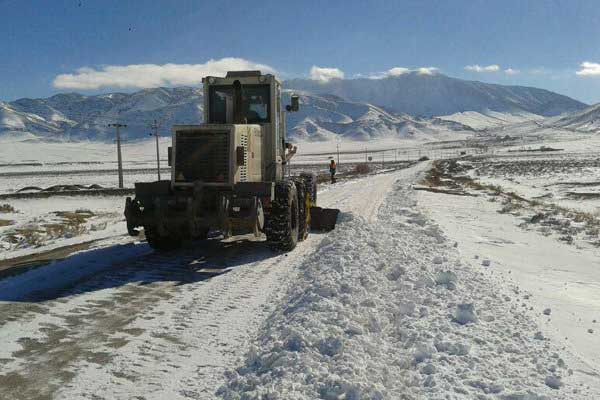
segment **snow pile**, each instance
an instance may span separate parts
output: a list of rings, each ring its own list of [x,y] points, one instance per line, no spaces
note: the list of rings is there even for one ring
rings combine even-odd
[[[324,238],[317,251],[302,264],[298,280],[291,283],[283,306],[273,313],[261,328],[258,337],[238,369],[227,373],[228,383],[217,392],[225,399],[401,399],[493,398],[510,399],[585,398],[577,389],[569,388],[570,371],[550,341],[535,339],[539,329],[525,313],[519,303],[491,282],[481,266],[466,265],[459,259],[458,252],[439,229],[418,212],[410,187],[397,185],[380,210],[378,222],[370,223],[351,214],[343,214],[336,230]]]

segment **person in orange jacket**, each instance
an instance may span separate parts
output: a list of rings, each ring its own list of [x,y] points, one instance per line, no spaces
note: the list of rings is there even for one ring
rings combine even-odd
[[[330,169],[331,178],[331,182],[332,184],[335,183],[336,166],[336,162],[332,159],[330,162],[329,171]]]

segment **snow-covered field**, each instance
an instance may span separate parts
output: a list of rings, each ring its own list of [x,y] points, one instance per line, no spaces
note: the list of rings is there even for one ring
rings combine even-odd
[[[123,214],[124,204],[123,197],[119,196],[69,197],[61,196],[44,199],[24,199],[8,201],[0,201],[0,205],[5,204],[10,204],[14,211],[0,212],[0,220],[10,221],[6,226],[0,226],[0,260],[37,253],[58,247],[72,245],[77,243],[121,236],[127,232]]]
[[[406,169],[387,172],[384,164],[375,175],[322,186],[319,203],[343,210],[335,232],[312,235],[290,254],[273,253],[260,241],[241,238],[231,241],[208,240],[171,254],[154,254],[144,242],[123,236],[122,197],[58,197],[0,201],[16,209],[0,212],[0,220],[12,221],[0,230],[3,259],[97,239],[93,246],[62,260],[0,281],[0,398],[31,399],[53,398],[102,399],[217,399],[600,399],[600,312],[598,251],[592,229],[598,221],[595,197],[573,199],[566,193],[582,187],[590,193],[600,172],[591,153],[600,143],[593,135],[577,135],[563,130],[540,138],[540,131],[527,133],[522,123],[513,131],[504,126],[499,132],[522,138],[510,144],[483,138],[433,144],[398,141],[368,142],[373,163],[402,156],[440,158],[477,154],[460,160],[464,175],[488,190],[468,188],[476,197],[414,191],[434,163],[421,161]],[[7,165],[0,166],[0,173],[31,173],[11,181],[0,175],[3,194],[33,183],[38,171],[69,171],[47,176],[44,186],[67,182],[89,184],[105,179],[98,171],[114,164],[114,145],[91,143],[74,145],[22,142],[2,150]],[[364,142],[301,143],[297,165],[326,165],[340,144],[342,162],[364,162]],[[124,151],[148,169],[147,178],[153,180],[154,141],[125,144]],[[39,245],[23,246],[25,233],[8,243],[9,232],[38,227]],[[505,204],[509,192],[533,201]],[[559,152],[523,152],[542,146],[565,149]],[[376,150],[403,149],[383,155]],[[573,241],[561,239],[571,231]]]
[[[444,197],[420,191],[418,199],[428,214],[439,223],[441,228],[451,237],[459,243],[458,250],[463,257],[477,263],[489,259],[489,266],[485,268],[486,273],[516,290],[508,296],[518,307],[520,303],[533,314],[543,337],[551,338],[556,344],[569,350],[575,357],[577,369],[597,378],[600,366],[600,341],[597,336],[600,331],[600,281],[599,267],[600,249],[576,247],[541,234],[520,228],[518,219],[511,215],[496,213],[498,205],[480,197],[455,197],[450,204]]]
[[[95,184],[104,187],[116,187],[118,182],[115,144],[96,142],[48,142],[1,139],[0,144],[0,194],[12,193],[29,186],[44,188],[59,184],[68,185],[88,185]],[[341,163],[349,163],[364,162],[370,156],[375,163],[398,160],[415,160],[424,155],[433,156],[432,150],[427,148],[426,142],[422,141],[395,139],[382,139],[367,142],[345,141],[305,142],[298,143],[298,153],[292,161],[292,166],[317,164],[326,168],[331,156],[337,158],[337,152],[339,147]],[[134,183],[140,181],[153,181],[157,179],[156,164],[156,145],[154,139],[124,143],[122,149],[125,187],[132,188]],[[167,180],[170,173],[167,164],[167,147],[171,145],[171,138],[160,138],[162,178]],[[464,137],[459,135],[455,140]]]

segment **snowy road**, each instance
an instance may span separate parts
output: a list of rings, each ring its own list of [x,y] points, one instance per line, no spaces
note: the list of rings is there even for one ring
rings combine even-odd
[[[143,244],[113,247],[75,256],[60,263],[0,282],[0,397],[19,399],[72,398],[106,399],[139,397],[148,399],[179,398],[211,399],[224,380],[223,371],[235,367],[235,362],[247,349],[261,323],[273,310],[287,287],[294,284],[298,265],[317,248],[324,235],[312,235],[293,252],[286,255],[273,254],[263,244],[246,241],[227,243],[207,241],[202,249],[188,249],[174,255],[155,255]],[[341,183],[319,194],[319,204],[340,208],[371,220],[397,178],[411,179],[425,164],[412,169]]]

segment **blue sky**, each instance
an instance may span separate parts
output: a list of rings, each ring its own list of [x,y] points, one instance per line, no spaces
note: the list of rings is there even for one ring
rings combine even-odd
[[[197,84],[202,74],[236,68],[257,66],[272,70],[284,78],[309,77],[324,79],[343,75],[346,79],[359,76],[378,77],[388,75],[390,70],[401,73],[409,69],[432,67],[449,76],[505,84],[536,86],[559,92],[589,103],[600,102],[600,3],[596,1],[559,0],[519,1],[294,1],[125,1],[55,0],[40,1],[0,0],[0,101],[24,97],[42,97],[65,91],[96,93],[117,90],[126,91],[158,85]]]

